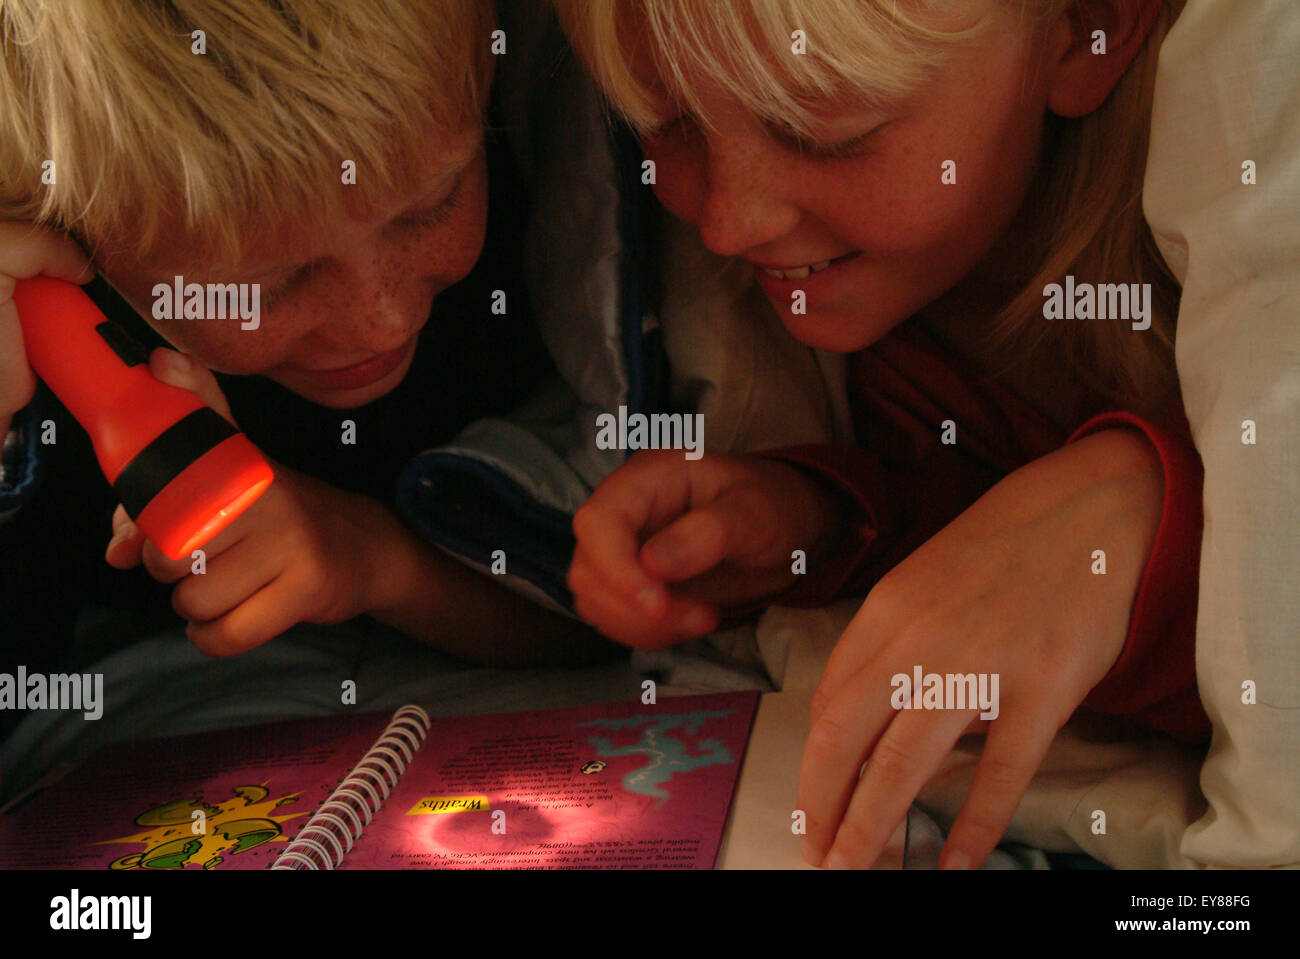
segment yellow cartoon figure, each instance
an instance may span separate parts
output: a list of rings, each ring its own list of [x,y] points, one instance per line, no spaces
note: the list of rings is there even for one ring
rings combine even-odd
[[[223,863],[226,855],[236,855],[272,840],[283,840],[281,824],[306,813],[275,817],[269,814],[276,808],[297,801],[299,794],[290,794],[276,800],[264,801],[271,791],[265,785],[236,787],[232,790],[233,798],[214,806],[195,798],[180,799],[151,808],[136,817],[135,822],[147,831],[107,842],[145,844],[146,850],[124,856],[110,863],[109,869],[173,869],[200,864],[206,869],[215,869]]]

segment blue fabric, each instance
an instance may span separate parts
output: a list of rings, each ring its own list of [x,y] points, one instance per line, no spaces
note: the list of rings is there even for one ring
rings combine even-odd
[[[644,321],[648,304],[647,291],[653,289],[652,265],[654,261],[646,231],[645,193],[649,188],[641,183],[642,154],[638,142],[624,126],[614,134],[614,153],[618,160],[622,176],[619,221],[624,242],[624,253],[621,269],[620,305],[625,359],[629,379],[627,397],[629,413],[645,410],[666,394],[667,369],[658,328],[646,332]]]
[[[572,597],[564,582],[576,543],[571,529],[571,516],[537,502],[528,493],[503,474],[471,458],[436,452],[422,455],[405,470],[397,483],[396,500],[400,512],[421,536],[480,566],[490,567],[494,550],[504,550],[509,574],[528,581],[565,609],[572,609]]]
[[[20,507],[38,488],[42,476],[40,449],[40,425],[43,420],[44,400],[41,387],[37,391],[30,405],[16,414],[11,425],[10,435],[19,434],[22,441],[15,443],[5,440],[3,452],[4,479],[0,484],[0,516]]]
[[[537,467],[524,450],[511,451],[518,471],[514,478],[462,449],[432,449],[413,460],[398,478],[394,494],[400,514],[421,536],[473,564],[489,568],[495,549],[506,552],[508,578],[524,580],[571,613],[572,599],[565,582],[574,547],[570,512],[544,502],[537,489],[527,487],[529,472]],[[620,339],[625,369],[625,401],[630,413],[663,409],[667,399],[667,364],[658,326],[646,321],[654,311],[649,292],[654,289],[647,205],[649,188],[640,183],[641,153],[635,139],[623,126],[611,129],[609,147],[617,163],[620,243],[616,316],[608,318]],[[571,482],[582,486],[582,499],[590,491],[575,474]]]

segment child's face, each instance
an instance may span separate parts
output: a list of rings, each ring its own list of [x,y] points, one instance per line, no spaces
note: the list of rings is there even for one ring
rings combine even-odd
[[[220,372],[263,375],[313,402],[345,409],[369,403],[393,389],[405,377],[435,295],[467,276],[480,255],[486,224],[487,170],[477,128],[441,148],[430,150],[424,180],[357,220],[340,214],[330,229],[250,253],[231,268],[187,261],[182,251],[142,262],[108,254],[97,262],[104,275],[169,342]],[[260,283],[261,321],[258,329],[241,329],[241,319],[154,319],[152,309],[154,284],[171,284],[178,274],[187,283]]]
[[[708,131],[689,118],[643,139],[646,156],[656,162],[656,195],[676,215],[698,226],[704,243],[716,253],[750,260],[761,285],[792,334],[810,346],[844,352],[861,350],[971,275],[1005,232],[1024,199],[1035,170],[1046,115],[1047,79],[1014,16],[994,9],[989,30],[980,40],[960,49],[935,80],[889,117],[878,117],[851,101],[819,104],[817,139],[801,144],[792,132],[769,127],[704,82],[704,110],[715,122]],[[829,261],[830,266],[805,276],[781,277],[768,271],[797,271]],[[806,296],[806,315],[792,311],[796,290]],[[955,185],[941,182],[948,160],[954,161]]]

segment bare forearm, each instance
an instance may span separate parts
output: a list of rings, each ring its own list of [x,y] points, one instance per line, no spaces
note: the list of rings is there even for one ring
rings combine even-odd
[[[376,619],[443,652],[486,666],[580,665],[612,660],[626,654],[619,647],[600,638],[583,623],[550,611],[460,563],[416,537],[385,508],[386,520],[376,538],[378,545],[371,567],[375,574],[374,599],[368,612]]]

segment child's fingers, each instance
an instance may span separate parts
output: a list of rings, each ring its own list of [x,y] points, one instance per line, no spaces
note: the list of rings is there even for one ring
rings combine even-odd
[[[609,638],[629,643],[656,627],[667,610],[670,600],[665,589],[659,606],[651,612],[639,604],[632,602],[610,585],[595,566],[582,555],[576,554],[568,575],[568,585],[574,597],[575,609],[579,616]]]
[[[180,580],[172,592],[171,601],[173,609],[185,620],[202,623],[215,620],[227,614],[275,580],[282,567],[273,562],[271,555],[264,549],[258,549],[254,540],[254,545],[235,546],[208,563],[203,574],[188,576]]]
[[[210,656],[219,657],[231,656],[256,647],[280,635],[304,619],[300,600],[300,587],[288,577],[282,575],[258,591],[234,609],[217,619],[209,622],[191,622],[186,630],[187,636],[199,650]]]
[[[861,605],[831,653],[813,697],[811,708],[811,719],[815,727],[825,708],[834,701],[863,668],[871,651],[877,648],[884,637],[892,635],[901,627],[900,622],[906,618],[899,612],[910,608],[902,602],[889,576],[878,582]]]
[[[775,518],[766,497],[754,489],[738,488],[725,492],[712,502],[691,511],[650,538],[640,549],[640,560],[650,574],[671,583],[701,575],[728,560],[742,559],[764,552],[772,543]]]
[[[0,301],[0,417],[9,417],[30,403],[36,388],[36,378],[27,360],[22,332],[15,304],[10,300],[6,302]]]
[[[112,517],[113,535],[107,547],[105,557],[108,564],[120,569],[129,569],[144,564],[151,575],[163,582],[173,582],[193,570],[197,550],[176,560],[166,557],[129,518],[123,506],[118,505]],[[201,548],[206,563],[243,540],[251,529],[250,519],[247,512]],[[254,510],[261,504],[254,504]]]
[[[720,616],[709,607],[690,601],[670,600],[668,612],[653,624],[649,624],[633,610],[619,607],[607,597],[598,597],[575,602],[575,607],[582,618],[590,623],[603,635],[624,645],[639,649],[658,649],[699,638],[717,628]]]
[[[836,693],[814,718],[805,745],[797,790],[798,808],[806,812],[806,833],[802,844],[804,859],[813,864],[821,864],[832,844],[858,783],[860,769],[895,714],[890,702],[890,674],[880,667],[872,668],[869,663],[853,680]]]
[[[27,362],[17,308],[12,299],[16,281],[42,274],[84,284],[94,277],[94,271],[84,253],[68,236],[56,230],[26,222],[0,221],[0,420],[4,420],[29,403],[34,392],[36,380]]]
[[[951,711],[897,713],[873,748],[824,863],[827,868],[869,868],[875,863],[921,788],[947,756],[968,722],[969,712]]]
[[[602,634],[621,643],[638,648],[657,648],[700,637],[715,629],[719,620],[718,612],[705,603],[669,596],[662,613],[653,617],[647,616],[638,606],[629,603],[612,589],[600,582],[599,573],[580,563],[575,563],[569,580],[574,586],[575,611]]]
[[[20,221],[0,221],[0,276],[11,279],[26,279],[40,274],[81,284],[88,282],[94,277],[94,270],[85,254],[69,236],[55,229]],[[6,299],[8,290],[0,288],[0,300]]]
[[[770,606],[766,600],[775,598],[778,603],[781,593],[788,589],[795,577],[787,572],[788,567],[748,570],[740,569],[730,564],[724,564],[695,577],[672,584],[671,591],[673,596],[717,605],[726,609],[739,611],[757,602]]]
[[[144,536],[130,519],[123,506],[119,505],[115,510],[112,519],[113,534],[106,549],[105,558],[109,565],[119,569],[131,569],[142,563],[142,552],[145,542]]]
[[[185,556],[177,560],[173,560],[164,555],[152,541],[144,540],[141,551],[141,561],[151,576],[156,580],[163,583],[174,583],[192,572],[194,560],[192,556]]]
[[[612,497],[598,498],[594,495],[574,515],[573,526],[579,550],[587,567],[601,570],[600,582],[621,597],[624,603],[636,606],[644,616],[656,618],[664,612],[669,600],[666,588],[646,573],[637,558],[639,548],[638,533],[640,524],[629,515],[624,506]],[[575,553],[575,567],[580,554]],[[570,589],[578,592],[570,581]]]
[[[982,756],[977,765],[970,791],[950,831],[940,858],[940,868],[977,868],[999,842],[1054,738],[1059,727],[1049,722],[1017,721],[1013,716],[1008,716],[991,724]]]
[[[202,401],[234,425],[234,419],[228,403],[211,371],[205,366],[182,353],[164,348],[157,348],[151,353],[149,361],[150,371],[155,378],[170,385],[196,393]]]
[[[641,451],[603,481],[574,517],[574,530],[580,548],[585,548],[613,588],[651,613],[663,608],[667,595],[662,584],[643,569],[638,559],[642,536],[661,529],[691,508],[693,498],[712,499],[719,479],[732,467],[725,457],[706,458],[697,463],[686,463],[677,451]]]
[[[729,542],[734,534],[728,527],[728,520],[718,508],[705,507],[686,514],[650,538],[640,549],[639,558],[644,568],[653,575],[668,582],[676,582],[692,578],[712,569],[725,561],[729,554]]]

